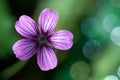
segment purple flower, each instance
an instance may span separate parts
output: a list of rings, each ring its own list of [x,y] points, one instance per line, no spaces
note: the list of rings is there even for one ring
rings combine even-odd
[[[37,63],[39,66],[41,70],[46,71],[55,68],[57,65],[57,58],[55,53],[52,48],[52,46],[60,50],[67,50],[71,48],[73,44],[73,36],[71,32],[67,30],[59,30],[55,32],[52,32],[56,25],[58,20],[58,13],[48,8],[45,8],[40,14],[38,19],[38,23],[39,25],[37,26],[34,20],[28,16],[27,15],[23,15],[18,19],[20,20],[16,21],[15,26],[16,31],[25,38],[18,41],[13,45],[13,51],[17,58],[21,60],[26,60],[30,58],[36,53],[37,53]]]

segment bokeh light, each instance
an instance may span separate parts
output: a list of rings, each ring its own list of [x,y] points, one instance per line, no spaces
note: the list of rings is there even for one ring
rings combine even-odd
[[[114,28],[111,33],[111,39],[116,45],[120,45],[120,26],[117,26],[119,27]]]
[[[103,25],[104,29],[108,32],[111,32],[113,29],[114,28],[117,26],[119,26],[119,21],[116,15],[112,14],[108,14],[110,15],[105,16],[103,20]]]
[[[96,40],[91,40],[87,42],[86,42],[84,46],[83,47],[83,53],[86,58],[90,59],[94,59],[100,55],[101,51],[101,46],[100,42],[99,42]]]
[[[82,21],[81,26],[81,32],[86,36],[90,38],[92,38],[98,35],[99,34],[101,29],[99,21],[94,17],[90,17]]]
[[[113,75],[111,75],[107,76],[104,80],[118,80],[118,78],[117,77]]]
[[[79,62],[76,62],[71,66],[70,73],[73,79],[76,80],[84,80],[88,78],[86,77],[88,77],[90,72],[90,68],[88,64],[82,61],[77,61]]]
[[[120,78],[120,65],[117,70],[117,74]]]

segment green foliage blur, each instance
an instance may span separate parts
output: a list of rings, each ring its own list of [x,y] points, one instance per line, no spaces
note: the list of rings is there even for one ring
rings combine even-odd
[[[120,64],[120,47],[119,43],[118,46],[114,41],[117,37],[117,42],[120,42],[120,34],[119,34],[111,39],[112,30],[115,28],[120,26],[120,0],[0,0],[0,80],[54,80],[108,80],[104,78],[109,75],[115,75],[118,79],[119,80],[120,76],[116,73],[118,73],[118,68]],[[36,55],[27,61],[19,61],[15,56],[13,53],[12,49],[12,45],[18,40],[22,38],[16,31],[15,28],[15,23],[19,18],[20,16],[25,14],[26,15],[30,16],[37,22],[39,14],[44,8],[50,8],[58,12],[59,16],[59,21],[55,29],[55,30],[64,29],[69,30],[73,33],[74,37],[74,43],[73,47],[69,50],[65,51],[55,50],[58,60],[58,64],[56,68],[52,70],[48,71],[41,71],[38,66],[37,63]],[[109,15],[111,16],[112,15],[112,19]],[[120,30],[117,32],[120,33]],[[108,16],[107,20],[106,16]],[[114,14],[115,17],[113,17]]]

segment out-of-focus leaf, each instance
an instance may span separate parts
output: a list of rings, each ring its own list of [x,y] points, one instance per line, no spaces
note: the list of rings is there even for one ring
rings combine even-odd
[[[120,63],[120,48],[114,44],[110,44],[106,51],[103,52],[103,56],[102,54],[100,58],[99,57],[97,61],[93,61],[93,67],[94,71],[93,69],[94,73],[94,77],[95,76],[98,78],[102,76],[105,76],[109,74],[114,70],[116,70],[116,68]]]
[[[14,26],[15,18],[11,15],[10,15],[8,6],[6,2],[6,0],[0,0],[0,58],[2,58],[2,59],[9,55],[10,55],[12,45],[17,39],[17,37],[14,33]]]

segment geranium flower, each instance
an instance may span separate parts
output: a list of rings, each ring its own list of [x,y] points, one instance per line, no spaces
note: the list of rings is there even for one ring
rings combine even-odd
[[[39,66],[41,70],[46,71],[55,68],[57,65],[57,58],[55,53],[52,48],[56,48],[60,50],[67,50],[71,48],[73,44],[73,36],[71,32],[67,30],[59,30],[55,32],[52,32],[56,25],[58,21],[58,13],[48,8],[45,8],[40,14],[38,19],[38,23],[39,25],[37,26],[34,20],[30,17],[26,15],[22,15],[19,19],[20,20],[16,21],[15,26],[16,31],[25,38],[18,40],[13,46],[13,51],[17,58],[21,60],[27,60],[33,56],[33,55],[37,53],[37,63]]]

